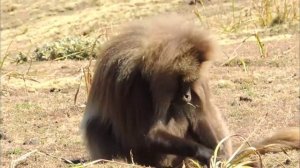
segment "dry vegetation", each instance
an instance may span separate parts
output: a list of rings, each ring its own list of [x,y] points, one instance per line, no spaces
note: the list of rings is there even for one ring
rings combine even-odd
[[[190,6],[182,0],[76,0],[72,1],[60,0],[44,1],[46,0],[35,1],[1,0],[1,57],[0,61],[1,75],[1,116],[0,120],[1,162],[1,167],[101,167],[140,167],[117,162],[103,161],[99,164],[88,162],[84,164],[69,164],[70,160],[88,160],[88,155],[81,138],[79,128],[86,98],[86,83],[89,79],[84,75],[88,68],[93,69],[95,51],[101,50],[101,45],[113,35],[118,33],[119,26],[131,20],[167,12],[175,12],[185,14],[199,24],[199,28],[204,27],[215,33],[219,41],[221,50],[220,57],[211,69],[211,85],[216,103],[226,116],[231,130],[237,134],[247,139],[250,143],[258,140],[281,127],[299,126],[299,42],[299,2],[295,0],[213,0],[209,1],[201,0],[202,5]],[[265,167],[288,167],[293,168],[299,166],[299,151],[289,151],[276,154],[268,154],[262,158]],[[189,161],[189,166],[200,167],[195,162]],[[236,144],[242,142],[234,138]]]

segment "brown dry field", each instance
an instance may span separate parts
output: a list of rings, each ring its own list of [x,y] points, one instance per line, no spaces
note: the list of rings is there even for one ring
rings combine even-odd
[[[220,54],[210,71],[210,84],[216,104],[225,115],[232,133],[238,134],[254,142],[283,127],[295,126],[299,127],[299,25],[299,13],[295,20],[270,27],[259,27],[254,0],[238,0],[234,1],[218,0],[204,1],[204,5],[188,5],[185,1],[179,0],[78,0],[71,1],[62,0],[1,0],[1,60],[8,55],[1,70],[1,113],[0,124],[1,158],[0,162],[1,167],[9,167],[23,155],[32,151],[39,150],[17,163],[16,167],[77,167],[65,163],[61,158],[68,159],[89,159],[80,132],[80,123],[84,110],[84,104],[87,96],[84,81],[79,79],[82,75],[81,68],[87,65],[89,61],[76,61],[72,60],[58,61],[47,61],[18,64],[14,63],[15,55],[20,52],[29,54],[38,46],[69,36],[84,36],[95,38],[103,33],[100,39],[103,43],[112,35],[117,33],[117,28],[128,21],[162,13],[175,12],[187,15],[201,26],[205,27],[214,33],[220,45]],[[299,167],[299,152],[293,150],[286,153],[268,154],[263,157],[264,167]],[[263,58],[260,53],[260,48],[255,38],[250,35],[257,32],[267,51],[267,55]],[[124,167],[124,165],[115,163],[96,164],[94,167]],[[80,82],[81,84],[76,104],[74,104],[74,97]],[[202,17],[196,17],[195,10]],[[234,57],[233,61],[227,64],[228,60]],[[290,164],[285,164],[286,160],[291,160]],[[240,64],[245,62],[245,67]]]

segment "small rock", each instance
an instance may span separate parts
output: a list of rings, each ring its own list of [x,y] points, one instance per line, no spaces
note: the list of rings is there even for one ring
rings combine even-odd
[[[291,76],[293,77],[297,77],[297,73],[295,73]]]
[[[190,5],[194,5],[198,3],[202,3],[198,0],[186,0],[186,2]]]
[[[217,84],[219,88],[230,88],[235,85],[234,84],[234,83],[229,80],[219,80]]]
[[[251,102],[252,102],[252,99],[248,97],[244,96],[240,96],[239,99],[240,101]]]
[[[291,164],[291,160],[290,159],[286,159],[284,163],[286,165],[290,165]]]
[[[23,142],[23,145],[38,145],[39,144],[39,140],[37,139],[28,139],[30,140],[25,140],[27,141]]]
[[[274,80],[274,78],[268,78],[267,81],[267,83],[272,83]]]
[[[64,65],[63,65],[59,68],[64,69],[70,68],[68,66]]]
[[[53,92],[60,92],[61,90],[62,89],[52,88],[48,91]]]
[[[28,90],[27,91],[31,93],[35,93],[36,91],[36,89],[34,88],[28,88]]]

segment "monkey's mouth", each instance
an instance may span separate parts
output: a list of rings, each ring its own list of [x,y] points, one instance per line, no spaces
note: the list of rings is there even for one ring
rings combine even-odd
[[[186,105],[190,106],[195,109],[199,107],[199,105],[193,104],[189,102],[187,102]]]

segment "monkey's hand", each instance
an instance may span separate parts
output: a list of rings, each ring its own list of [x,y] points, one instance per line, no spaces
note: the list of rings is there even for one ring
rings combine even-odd
[[[210,164],[210,159],[213,154],[213,150],[208,148],[209,147],[204,146],[200,144],[199,145],[198,150],[197,150],[195,158],[200,162],[205,164],[208,165]]]

